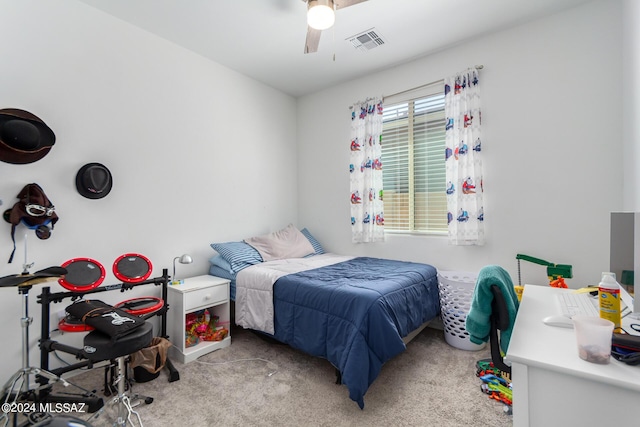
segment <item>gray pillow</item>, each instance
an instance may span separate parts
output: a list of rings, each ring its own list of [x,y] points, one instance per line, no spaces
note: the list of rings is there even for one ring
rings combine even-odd
[[[316,252],[308,239],[291,223],[287,227],[281,230],[264,235],[246,239],[243,241],[258,251],[264,261],[292,258],[300,258]]]

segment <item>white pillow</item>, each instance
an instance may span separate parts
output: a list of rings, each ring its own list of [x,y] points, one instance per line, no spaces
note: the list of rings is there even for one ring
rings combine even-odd
[[[293,224],[289,224],[287,227],[281,230],[264,235],[246,239],[243,241],[256,249],[260,254],[264,261],[268,261],[289,258],[300,258],[316,252],[309,241]]]

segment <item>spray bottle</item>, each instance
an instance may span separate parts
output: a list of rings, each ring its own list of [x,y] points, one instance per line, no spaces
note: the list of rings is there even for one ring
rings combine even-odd
[[[621,332],[621,314],[620,291],[620,286],[615,279],[614,273],[607,272],[603,272],[601,280],[599,284],[598,292],[600,315],[601,318],[609,320],[614,323],[614,332]]]

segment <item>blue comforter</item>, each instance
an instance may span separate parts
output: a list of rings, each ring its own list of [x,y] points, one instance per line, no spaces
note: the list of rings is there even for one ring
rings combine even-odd
[[[326,358],[340,371],[343,383],[348,387],[350,396],[363,409],[365,392],[380,373],[383,364],[406,348],[402,338],[440,313],[440,308],[436,269],[430,265],[383,259],[360,257],[333,265],[284,276],[277,280],[274,287],[275,338],[311,355]]]

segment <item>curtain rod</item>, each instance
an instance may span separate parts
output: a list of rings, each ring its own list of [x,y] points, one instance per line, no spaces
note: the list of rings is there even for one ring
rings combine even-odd
[[[406,90],[391,94],[387,95],[383,95],[383,99],[387,97],[389,97],[398,95],[413,91],[419,89],[429,86],[438,82],[443,79],[439,79],[439,80],[434,81],[417,87]],[[483,69],[483,65],[477,65],[473,67],[477,70],[479,70]]]

